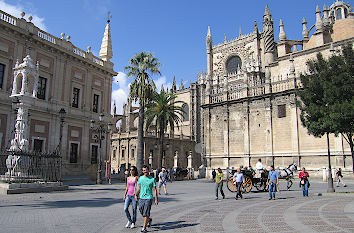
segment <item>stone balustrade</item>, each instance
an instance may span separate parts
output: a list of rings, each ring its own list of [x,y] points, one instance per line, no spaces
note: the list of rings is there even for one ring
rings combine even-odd
[[[81,57],[100,66],[105,66],[109,68],[112,65],[105,62],[98,57],[94,56],[91,52],[87,51],[87,52],[73,45],[69,40],[70,36],[66,41],[64,38],[60,38],[52,35],[51,34],[40,29],[30,22],[28,22],[23,18],[17,18],[5,12],[0,10],[0,23],[4,22],[10,24],[28,32],[38,37],[39,40],[43,40],[57,46]]]
[[[10,15],[5,12],[4,12],[0,10],[0,20],[2,20],[8,23],[16,26],[16,22],[17,22],[16,20],[17,18]]]

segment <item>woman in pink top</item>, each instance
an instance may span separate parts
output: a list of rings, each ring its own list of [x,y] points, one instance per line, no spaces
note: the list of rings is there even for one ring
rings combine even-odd
[[[137,208],[137,203],[134,196],[135,196],[135,187],[137,183],[138,179],[138,172],[136,167],[131,165],[130,170],[130,175],[127,179],[125,192],[123,200],[125,203],[124,208],[128,221],[125,227],[128,228],[133,228],[135,227]],[[132,203],[133,217],[132,219],[129,210],[130,203]]]

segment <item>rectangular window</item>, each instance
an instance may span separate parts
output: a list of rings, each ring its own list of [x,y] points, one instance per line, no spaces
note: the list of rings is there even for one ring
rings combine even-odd
[[[116,157],[116,150],[113,150],[113,158],[115,161]]]
[[[281,118],[286,117],[286,105],[284,104],[282,105],[278,105],[278,118]]]
[[[38,85],[37,94],[37,98],[40,99],[45,100],[46,95],[46,91],[47,79],[42,77],[39,77]]]
[[[74,87],[73,90],[73,98],[72,107],[78,108],[79,106],[79,101],[80,89]]]
[[[97,164],[98,154],[98,146],[96,145],[92,145],[91,150],[91,164]]]
[[[122,149],[122,159],[124,159],[125,155],[125,149]]]
[[[33,151],[41,153],[43,149],[43,142],[45,141],[38,139],[34,139],[33,144]]]
[[[97,112],[96,113],[98,112],[98,109],[99,105],[98,107],[99,103],[99,95],[95,94],[94,93],[93,100],[93,112]]]
[[[76,143],[71,143],[70,146],[70,163],[77,163],[78,155],[78,144]]]
[[[131,149],[131,158],[134,158],[135,154],[135,149]]]
[[[5,65],[4,64],[0,64],[0,88],[3,88],[3,85],[5,73]]]

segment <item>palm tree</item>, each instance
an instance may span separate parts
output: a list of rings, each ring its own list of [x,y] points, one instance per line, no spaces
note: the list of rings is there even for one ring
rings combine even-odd
[[[174,129],[175,125],[178,127],[184,112],[181,106],[175,106],[177,105],[181,105],[185,103],[182,101],[175,101],[177,95],[173,93],[167,93],[162,89],[160,93],[155,93],[153,100],[147,105],[146,116],[147,120],[146,125],[147,130],[153,122],[156,121],[156,128],[159,133],[160,149],[160,153],[158,159],[158,169],[162,169],[163,147],[163,143],[164,135],[169,125],[172,132]]]
[[[151,99],[156,88],[154,83],[151,77],[154,74],[160,74],[159,68],[160,64],[157,59],[150,53],[146,52],[142,52],[138,54],[135,54],[133,58],[129,60],[129,66],[124,67],[128,72],[128,77],[135,77],[134,81],[130,85],[130,94],[129,92],[130,101],[139,102],[139,112],[138,135],[137,162],[136,164],[138,171],[141,171],[143,165],[144,159],[144,143],[143,139],[144,129],[144,110],[145,106],[149,101]]]

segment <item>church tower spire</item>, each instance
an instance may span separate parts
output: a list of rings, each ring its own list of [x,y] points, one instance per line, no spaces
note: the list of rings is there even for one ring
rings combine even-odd
[[[177,88],[175,76],[174,76],[173,80],[172,89],[171,87],[172,92],[176,92]]]
[[[213,61],[212,48],[212,38],[211,33],[210,26],[208,26],[208,32],[206,38],[206,42],[207,58],[207,74],[211,76],[212,76],[213,64],[212,66]]]
[[[101,48],[99,54],[99,55],[104,61],[108,61],[113,57],[112,46],[111,36],[110,23],[110,19],[111,17],[109,12],[107,22],[105,29],[104,35],[102,41]]]
[[[269,9],[268,5],[266,5],[265,12],[263,18],[263,29],[262,34],[264,45],[265,61],[265,65],[268,65],[274,61],[275,54],[275,50],[274,31],[274,23],[271,15]]]

